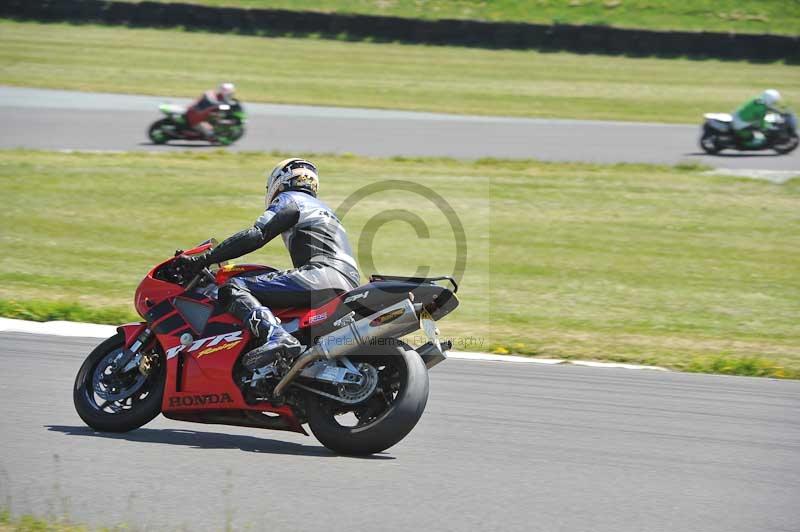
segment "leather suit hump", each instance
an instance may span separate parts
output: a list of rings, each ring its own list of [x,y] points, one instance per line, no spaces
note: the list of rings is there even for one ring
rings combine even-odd
[[[313,263],[320,263],[333,267],[348,277],[358,279],[358,268],[345,229],[331,208],[318,199],[306,193],[297,191],[288,191],[279,194],[270,206],[258,219],[254,225],[263,231],[268,225],[272,225],[280,219],[292,219],[293,224],[275,224],[286,227],[280,234],[296,268]]]

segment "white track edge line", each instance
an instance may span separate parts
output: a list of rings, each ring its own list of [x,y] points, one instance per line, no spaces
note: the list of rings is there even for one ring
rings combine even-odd
[[[63,321],[39,322],[6,318],[0,317],[0,332],[24,333],[67,337],[106,338],[116,334],[117,326],[88,323]],[[656,366],[573,360],[537,358],[511,355],[503,355],[479,352],[451,351],[447,353],[448,358],[460,360],[491,362],[498,362],[552,365],[567,364],[599,368],[641,369],[664,371],[669,371],[668,369]]]

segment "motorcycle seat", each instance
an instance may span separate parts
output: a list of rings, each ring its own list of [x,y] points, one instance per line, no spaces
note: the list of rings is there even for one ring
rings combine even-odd
[[[731,114],[727,113],[706,113],[704,116],[705,119],[710,120],[714,120],[722,122],[732,122],[733,119]]]

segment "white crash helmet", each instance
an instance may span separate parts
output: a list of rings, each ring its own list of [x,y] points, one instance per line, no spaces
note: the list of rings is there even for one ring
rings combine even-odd
[[[235,92],[235,84],[228,82],[226,82],[219,85],[218,90],[218,94],[222,99],[226,101],[234,97]]]
[[[773,89],[769,89],[762,92],[761,98],[768,106],[772,106],[781,101],[781,96],[778,90]]]
[[[266,184],[265,206],[268,208],[278,194],[285,191],[292,190],[299,190],[310,194],[316,198],[319,185],[319,179],[316,167],[309,161],[299,158],[291,158],[280,162],[276,165],[268,176]]]

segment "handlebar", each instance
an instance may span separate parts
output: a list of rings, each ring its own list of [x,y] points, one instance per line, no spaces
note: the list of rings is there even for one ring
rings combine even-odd
[[[212,272],[205,266],[184,288],[186,292],[193,290],[202,280],[206,280],[207,282],[212,283],[216,282],[216,278]]]

